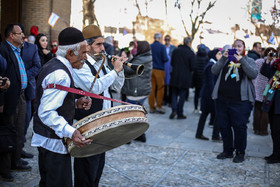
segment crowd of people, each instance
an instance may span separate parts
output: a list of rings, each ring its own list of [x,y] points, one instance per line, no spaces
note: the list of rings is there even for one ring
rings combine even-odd
[[[269,47],[264,49],[259,42],[254,43],[252,50],[246,52],[245,42],[239,39],[235,40],[232,45],[227,44],[223,48],[217,47],[211,50],[203,44],[197,45],[197,51],[193,50],[191,38],[185,37],[179,46],[172,45],[172,38],[168,34],[163,37],[162,33],[154,33],[154,42],[150,44],[146,41],[132,40],[127,47],[119,48],[118,43],[110,35],[105,39],[99,27],[95,25],[88,25],[81,31],[73,27],[66,28],[59,33],[58,39],[49,43],[47,35],[40,33],[37,26],[31,26],[29,37],[25,37],[24,25],[16,23],[7,25],[5,32],[5,39],[0,46],[0,112],[1,130],[10,127],[16,132],[14,148],[5,150],[1,148],[5,146],[1,138],[0,165],[1,180],[14,181],[11,170],[22,171],[29,171],[33,168],[22,158],[33,158],[32,154],[23,151],[26,132],[33,117],[33,133],[31,145],[38,148],[38,162],[41,179],[40,186],[72,186],[72,172],[71,157],[65,145],[64,138],[72,139],[76,146],[83,147],[91,143],[91,139],[85,139],[78,130],[72,126],[74,120],[80,120],[89,115],[112,107],[112,102],[108,100],[102,100],[91,97],[76,95],[67,90],[59,89],[55,85],[67,88],[82,90],[112,99],[114,92],[121,93],[124,102],[141,105],[147,100],[151,116],[155,113],[162,114],[166,112],[163,106],[170,107],[172,111],[169,116],[169,120],[183,120],[188,117],[183,111],[185,102],[188,97],[190,88],[194,88],[194,113],[200,116],[194,137],[201,140],[210,140],[202,134],[207,118],[210,113],[209,126],[213,127],[212,140],[223,142],[223,152],[217,155],[217,159],[233,158],[233,162],[238,163],[243,162],[245,158],[247,141],[247,128],[251,112],[253,116],[253,130],[256,135],[269,135],[269,125],[273,144],[272,154],[264,158],[267,163],[280,163],[280,108],[279,101],[280,67],[279,50]],[[105,163],[105,152],[97,155],[74,159],[74,186],[98,186]],[[138,75],[131,68],[122,65],[127,61],[132,64],[144,67],[144,72]],[[134,140],[146,142],[146,137],[145,133]],[[106,53],[114,58],[106,58],[106,64],[101,53]]]

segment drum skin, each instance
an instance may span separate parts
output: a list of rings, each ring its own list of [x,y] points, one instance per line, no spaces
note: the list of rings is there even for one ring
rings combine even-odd
[[[102,153],[122,145],[138,137],[144,133],[149,127],[148,120],[146,116],[145,112],[142,106],[138,105],[120,105],[104,110],[94,113],[78,121],[72,125],[74,128],[78,129],[81,134],[87,139],[92,139],[92,143],[81,148],[74,145],[72,140],[68,138],[66,141],[67,143],[67,149],[71,156],[78,158],[86,157],[91,156]]]

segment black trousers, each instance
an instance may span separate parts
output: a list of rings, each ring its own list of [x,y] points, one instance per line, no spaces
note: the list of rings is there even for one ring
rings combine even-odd
[[[205,124],[207,117],[210,113],[211,116],[209,125],[210,124],[214,124],[215,126],[215,120],[214,122],[215,116],[215,112],[209,113],[211,112],[205,112],[203,110],[200,116],[197,129],[196,134],[196,136],[200,136],[203,135],[203,132]],[[220,136],[219,135],[218,129],[216,126],[213,130],[213,136],[211,136],[216,138]]]
[[[270,110],[269,113],[269,118],[271,131],[271,135],[273,144],[273,154],[276,155],[280,160],[280,114],[274,114],[274,105],[272,105]]]
[[[1,153],[0,156],[0,173],[5,174],[9,173],[11,169],[11,167],[15,167],[20,165],[21,163],[20,161],[22,149],[24,144],[24,123],[25,119],[26,105],[24,91],[22,91],[19,98],[18,103],[16,107],[16,111],[14,115],[9,115],[1,114],[0,117],[1,123],[6,124],[10,124],[14,126],[16,130],[17,134],[16,141],[16,145],[15,150],[11,153]]]
[[[171,104],[171,100],[172,96],[171,97],[172,91],[172,90],[170,86],[169,85],[165,85],[164,88],[164,96],[163,101],[164,101],[166,105]]]
[[[197,110],[198,109],[198,105],[200,97],[200,93],[201,87],[196,86],[195,88],[194,103],[194,109]]]
[[[99,182],[102,174],[105,163],[105,153],[101,153],[101,154],[83,158],[75,158],[74,161],[74,186],[77,187],[98,187]]]
[[[39,168],[41,179],[39,185],[41,187],[59,187],[57,186],[66,187],[72,187],[72,173],[71,162],[71,158],[69,154],[61,154],[52,152],[45,149],[41,147],[38,147],[39,155]]]
[[[269,117],[267,112],[262,111],[262,104],[264,103],[255,100],[254,106],[253,121],[253,129],[255,133],[268,133],[268,131]]]

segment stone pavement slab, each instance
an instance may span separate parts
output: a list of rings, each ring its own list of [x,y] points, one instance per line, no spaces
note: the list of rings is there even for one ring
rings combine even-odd
[[[185,150],[176,148],[153,146],[136,142],[132,142],[132,144],[122,146],[106,153],[106,164],[100,184],[105,187],[110,186],[157,186],[161,187],[174,186],[268,186],[279,185],[279,165],[267,165],[263,159],[256,157],[246,157],[245,162],[238,164],[232,162],[232,159],[220,160],[216,159],[216,154],[208,152]],[[266,172],[275,173],[275,175],[268,176]]]

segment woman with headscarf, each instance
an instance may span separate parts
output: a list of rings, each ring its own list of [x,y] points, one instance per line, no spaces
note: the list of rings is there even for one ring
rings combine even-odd
[[[210,60],[209,60],[204,69],[203,73],[203,77],[201,90],[200,94],[201,100],[201,105],[200,109],[202,112],[199,120],[195,137],[199,139],[205,140],[209,140],[208,138],[203,135],[203,131],[208,114],[212,115],[211,116],[209,125],[210,124],[214,124],[213,134],[212,136],[212,140],[218,140],[220,139],[218,131],[215,124],[214,125],[215,113],[215,105],[211,95],[215,84],[215,77],[211,71],[211,67],[216,63],[216,61],[220,59],[222,55],[220,49],[215,49],[213,50],[208,52],[208,56]]]
[[[58,49],[58,41],[57,40],[53,40],[51,44],[51,50],[50,50],[54,57],[56,56],[56,53]]]
[[[237,39],[233,45],[233,49],[226,50],[223,54],[222,58],[215,64],[212,67],[212,73],[218,76],[212,95],[216,102],[216,115],[215,122],[218,126],[222,136],[223,144],[223,152],[217,155],[217,159],[233,158],[233,153],[235,150],[235,155],[232,162],[239,163],[244,161],[245,151],[247,144],[247,124],[255,98],[255,92],[252,80],[257,77],[258,71],[254,60],[245,55],[245,45],[244,41]]]
[[[122,89],[122,93],[126,95],[126,102],[132,103],[133,104],[137,104],[141,103],[142,106],[144,102],[150,94],[151,92],[151,85],[152,63],[152,58],[150,46],[148,42],[146,41],[137,41],[137,51],[133,57],[130,62],[131,63],[135,65],[144,65],[144,71],[142,75],[141,76],[137,76],[133,70],[125,66],[124,67],[124,72],[126,77],[124,85]],[[137,138],[136,139],[136,140],[144,142],[146,142],[146,138],[144,134]]]
[[[53,58],[53,55],[50,50],[47,49],[48,41],[48,39],[46,35],[41,33],[39,33],[36,37],[35,43],[38,47],[38,52],[41,62],[41,66],[42,66],[47,62]]]

